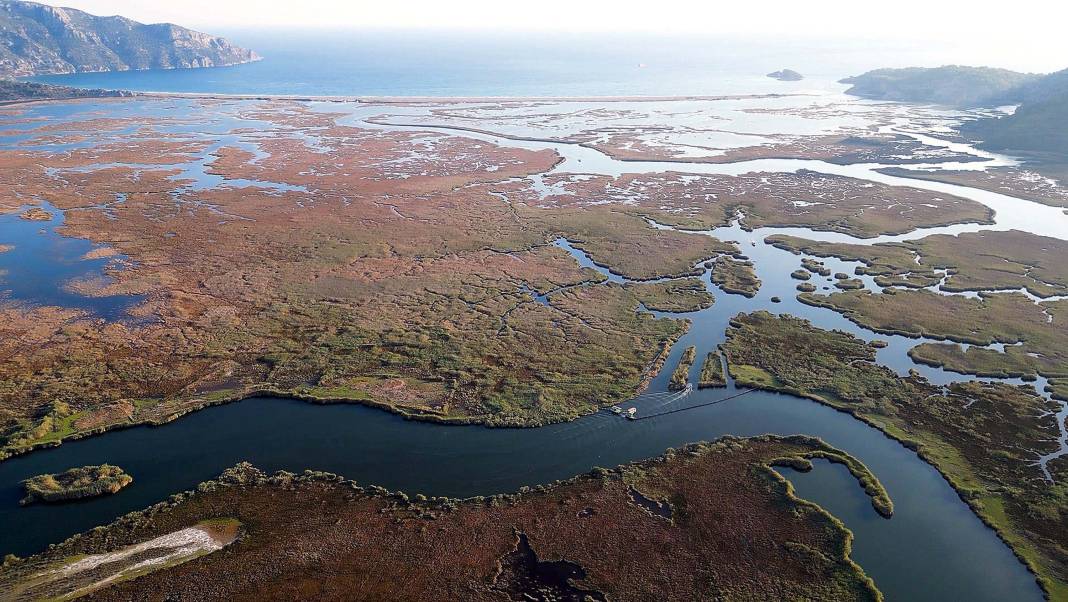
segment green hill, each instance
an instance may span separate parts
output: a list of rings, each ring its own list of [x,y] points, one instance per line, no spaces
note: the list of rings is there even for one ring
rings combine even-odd
[[[1041,102],[1024,102],[1013,115],[997,118],[981,119],[965,125],[962,130],[965,134],[982,141],[980,146],[993,150],[1048,153],[1056,153],[1068,156],[1068,95]]]
[[[944,66],[935,68],[876,69],[858,76],[842,79],[841,83],[853,84],[845,93],[869,99],[908,102],[932,103],[956,106],[979,106],[990,103],[995,99],[1010,98],[1013,91],[1024,85],[1038,80],[1041,76],[988,67]]]
[[[996,106],[1014,104],[1020,105],[1013,115],[978,119],[961,126],[962,134],[981,141],[981,146],[988,149],[1024,153],[1062,154],[1068,157],[1068,70],[1046,75],[1025,74],[1008,70],[985,67],[945,66],[934,68],[879,69],[840,81],[853,85],[846,93],[868,99],[939,104],[961,107]]]
[[[1068,158],[1068,70],[1063,70],[1032,81],[1012,91],[1011,95],[1005,99],[1018,102],[1019,106],[1012,115],[998,118],[981,119],[967,124],[962,128],[962,133],[982,141],[983,148],[995,150],[1064,155]]]

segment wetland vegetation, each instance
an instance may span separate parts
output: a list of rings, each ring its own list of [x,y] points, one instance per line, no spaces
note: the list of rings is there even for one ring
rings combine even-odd
[[[761,286],[761,282],[753,268],[753,262],[737,259],[727,256],[719,256],[712,265],[712,273],[711,278],[714,283],[728,293],[739,294],[750,298],[756,296]]]
[[[912,356],[931,364],[951,366],[957,372],[997,376],[1015,376],[1040,374],[1050,377],[1065,376],[1068,363],[1068,330],[1061,324],[1068,302],[1054,301],[1039,304],[1019,293],[982,294],[976,297],[940,294],[924,290],[908,290],[887,294],[875,294],[867,290],[842,292],[827,296],[806,293],[799,297],[802,302],[839,311],[858,324],[877,332],[932,339],[945,339],[968,344],[967,348],[927,341],[912,350]],[[994,344],[1005,345],[1000,349],[988,348]]]
[[[813,399],[857,417],[915,450],[945,476],[968,505],[1003,537],[1055,598],[1067,591],[1064,457],[1056,457],[1062,406],[1025,383],[943,382],[878,364],[881,352],[906,354],[900,340],[864,342],[870,331],[925,338],[907,354],[918,363],[978,375],[1041,377],[1057,399],[1068,396],[1062,305],[1068,286],[1063,239],[981,226],[994,223],[994,212],[968,189],[908,187],[867,167],[823,173],[792,163],[758,163],[762,171],[614,173],[582,168],[558,144],[518,145],[351,119],[342,110],[282,101],[140,99],[115,103],[141,112],[79,115],[62,124],[30,124],[17,141],[1,146],[2,213],[61,220],[60,233],[94,242],[86,257],[115,257],[99,274],[67,283],[81,305],[0,303],[0,455],[16,454],[117,427],[166,422],[203,407],[267,392],[317,402],[358,402],[426,421],[532,427],[573,420],[657,387],[685,390],[699,351],[704,355],[697,387],[759,388]],[[246,465],[162,507],[72,540],[6,574],[17,578],[62,554],[110,554],[217,519],[238,521],[250,536],[228,551],[97,592],[100,597],[130,597],[136,589],[178,596],[193,583],[208,583],[218,595],[248,594],[206,574],[247,574],[251,588],[304,594],[311,583],[293,571],[326,571],[318,595],[376,574],[369,590],[392,596],[523,596],[534,590],[612,598],[628,595],[879,599],[875,587],[849,558],[849,532],[824,512],[796,499],[774,465],[809,471],[815,458],[845,465],[884,517],[895,511],[887,491],[859,460],[808,438],[759,438],[696,446],[661,459],[511,496],[479,500],[428,500],[363,488],[328,475],[265,475]],[[798,140],[794,151],[883,164],[923,146],[915,161],[980,160],[896,134],[877,144],[863,132]],[[497,112],[533,111],[551,123],[553,110],[518,102],[487,106],[388,107],[457,120],[467,112],[490,124]],[[296,548],[321,561],[332,548],[381,547],[385,560],[345,557],[360,574],[311,563],[290,565],[276,560]],[[607,151],[668,154],[624,128],[595,136]],[[98,315],[93,301],[107,295],[140,296],[120,320]],[[430,568],[416,580],[380,579],[410,552]],[[822,329],[798,317],[751,311],[770,302],[787,311],[806,311],[850,332]],[[676,575],[650,559],[667,558],[655,541],[698,563]],[[288,523],[310,504],[327,509],[303,532]],[[790,261],[767,266],[767,243],[801,256]],[[739,518],[751,505],[773,530],[766,533]],[[735,535],[767,542],[762,549],[739,551]],[[566,141],[591,151],[589,131]],[[186,136],[197,118],[218,125]],[[739,310],[720,349],[722,323]],[[591,541],[611,541],[614,561]],[[927,227],[951,234],[901,236]],[[25,198],[53,201],[27,211]],[[441,559],[479,556],[459,567]],[[671,357],[678,362],[671,374],[657,375]],[[34,149],[71,145],[62,155]]]
[[[569,420],[634,395],[654,374],[662,354],[686,329],[682,321],[655,318],[635,307],[688,312],[712,302],[693,282],[578,286],[602,279],[550,242],[565,238],[616,277],[643,280],[699,274],[701,263],[712,259],[714,282],[731,292],[756,296],[761,282],[736,245],[706,235],[651,226],[649,217],[690,228],[728,223],[742,209],[746,227],[784,223],[872,236],[939,224],[989,220],[990,210],[971,200],[808,171],[738,176],[635,176],[572,178],[543,174],[561,161],[555,151],[512,148],[427,131],[382,131],[338,123],[343,116],[291,102],[189,102],[183,110],[211,121],[224,114],[228,127],[199,137],[183,135],[181,118],[151,112],[166,100],[124,100],[146,114],[100,121],[77,115],[25,134],[47,145],[55,130],[81,141],[70,154],[57,155],[16,146],[0,149],[8,168],[0,176],[18,198],[54,198],[65,235],[87,238],[123,257],[123,267],[78,284],[92,291],[83,307],[1,306],[0,444],[5,455],[118,426],[166,421],[203,406],[267,391],[320,400],[359,401],[424,419],[529,426]],[[97,321],[91,300],[103,294],[138,293],[146,299],[124,320]],[[254,141],[231,133],[241,123],[278,135]],[[136,126],[136,150],[115,136]],[[551,188],[548,193],[531,188],[534,176]],[[21,204],[1,199],[5,211],[22,211]],[[56,403],[66,404],[70,413],[53,411]]]
[[[643,306],[650,310],[671,313],[685,313],[699,311],[711,307],[715,301],[714,295],[706,289],[703,282],[698,278],[684,278],[669,281],[633,284],[628,284],[627,288],[632,291]]]
[[[1024,289],[1033,295],[1044,298],[1068,293],[1068,265],[1062,260],[1068,253],[1068,241],[1017,231],[982,231],[954,236],[939,234],[898,243],[866,245],[812,241],[790,236],[775,235],[768,238],[768,243],[795,253],[837,258],[864,263],[856,273],[873,276],[879,286],[899,286],[918,288],[938,285],[941,290],[950,292],[1015,290]]]

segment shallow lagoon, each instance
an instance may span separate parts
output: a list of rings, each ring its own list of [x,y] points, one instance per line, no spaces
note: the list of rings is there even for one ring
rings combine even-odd
[[[13,246],[10,250],[0,253],[0,298],[24,304],[56,306],[84,310],[108,320],[128,318],[127,311],[142,301],[143,297],[139,295],[86,296],[68,289],[68,283],[82,279],[106,278],[105,269],[120,258],[114,257],[84,258],[85,254],[100,247],[89,240],[61,236],[56,230],[62,226],[64,214],[48,203],[42,203],[41,207],[52,214],[50,221],[34,221],[22,219],[18,213],[0,214],[0,244]]]

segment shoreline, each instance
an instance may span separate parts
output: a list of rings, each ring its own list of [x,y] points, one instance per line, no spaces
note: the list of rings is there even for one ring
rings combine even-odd
[[[152,98],[180,98],[226,100],[264,100],[316,102],[350,102],[372,104],[404,104],[408,103],[429,104],[436,103],[449,104],[475,102],[661,102],[684,101],[716,101],[779,98],[818,95],[803,93],[784,93],[717,95],[647,95],[619,96],[615,95],[601,96],[489,96],[467,95],[458,96],[396,95],[314,95],[292,94],[256,94],[197,92],[131,91],[134,95]]]
[[[997,536],[1035,579],[1046,600],[1052,600],[1054,584],[1050,579],[1040,572],[1037,566],[1014,543],[1026,545],[1027,541],[1017,542],[1010,540],[1011,534],[995,522],[978,500],[969,496],[965,485],[956,481],[949,473],[943,470],[932,456],[924,451],[923,444],[886,429],[883,423],[860,414],[856,410],[838,405],[819,395],[803,393],[795,389],[770,387],[752,383],[746,385],[762,391],[792,396],[813,402],[850,416],[872,428],[884,436],[911,451],[922,461],[933,469],[950,487],[958,497],[981,522]]]
[[[369,104],[453,104],[495,102],[559,102],[564,103],[611,102],[665,102],[749,100],[800,97],[815,97],[820,95],[809,93],[780,93],[725,95],[645,95],[623,96],[463,96],[337,95],[273,94],[194,92],[140,91],[120,89],[108,89],[109,92],[123,92],[129,96],[114,96],[18,99],[0,102],[0,106],[6,106],[42,102],[95,101],[110,100],[169,99],[212,100],[247,100],[272,101],[350,103]]]

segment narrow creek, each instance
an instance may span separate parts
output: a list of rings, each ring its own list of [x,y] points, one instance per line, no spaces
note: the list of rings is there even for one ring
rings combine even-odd
[[[735,240],[754,263],[763,286],[753,299],[720,291],[706,270],[701,278],[717,298],[713,307],[699,312],[657,316],[690,319],[691,328],[678,343],[646,394],[629,403],[645,415],[690,406],[694,409],[630,422],[604,411],[564,424],[532,429],[498,429],[413,422],[385,412],[356,405],[318,406],[285,399],[257,398],[206,409],[161,427],[136,427],[68,443],[0,463],[0,553],[26,554],[192,487],[244,459],[266,470],[329,470],[366,484],[430,495],[468,496],[507,492],[574,476],[597,466],[611,466],[660,454],[667,448],[726,435],[805,434],[818,436],[864,461],[884,483],[896,505],[893,519],[877,516],[865,494],[843,467],[819,462],[810,474],[782,469],[804,498],[817,502],[839,518],[855,533],[853,556],[890,600],[1039,600],[1043,597],[1031,574],[959,498],[938,472],[904,447],[855,418],[806,399],[758,391],[720,403],[704,405],[740,393],[731,382],[726,389],[697,390],[686,396],[664,395],[672,367],[685,346],[697,345],[699,359],[723,341],[728,320],[738,313],[762,309],[804,317],[820,327],[841,329],[865,339],[888,341],[877,360],[904,375],[912,368],[939,384],[970,378],[912,362],[906,352],[921,340],[871,333],[835,312],[799,304],[790,272],[800,266],[801,257],[763,243],[768,234],[786,233],[813,239],[869,244],[945,233],[1014,228],[1062,238],[1068,231],[1068,217],[1059,210],[993,193],[877,174],[878,165],[837,166],[817,161],[751,161],[726,165],[617,161],[586,147],[563,143],[533,142],[418,125],[507,146],[557,150],[565,159],[553,172],[618,174],[634,172],[739,173],[806,169],[943,192],[977,200],[998,211],[995,226],[970,224],[920,230],[906,235],[865,239],[801,228],[769,228],[748,232],[736,224],[707,232],[721,240]],[[66,505],[18,507],[19,481],[36,474],[102,462],[122,465],[134,478],[134,484],[113,496]],[[563,239],[556,242],[584,265],[607,272]],[[831,270],[852,273],[855,263],[821,258]],[[365,123],[361,106],[351,118],[364,127],[395,128]],[[700,369],[700,360],[692,368],[691,381]],[[551,303],[551,299],[532,297],[532,302]]]

